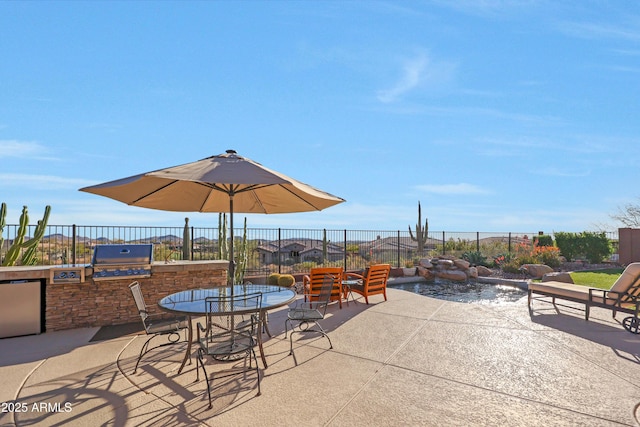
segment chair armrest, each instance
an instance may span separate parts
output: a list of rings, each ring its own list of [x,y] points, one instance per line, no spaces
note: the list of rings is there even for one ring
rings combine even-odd
[[[348,279],[354,278],[358,280],[364,280],[364,276],[361,275],[356,273],[350,273],[348,272],[344,274],[345,278],[345,279],[349,280]]]

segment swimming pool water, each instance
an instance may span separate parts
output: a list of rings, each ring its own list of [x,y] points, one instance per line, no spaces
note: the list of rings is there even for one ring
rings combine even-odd
[[[415,282],[394,284],[390,283],[387,285],[391,288],[403,290],[435,298],[451,301],[467,303],[474,303],[489,304],[510,302],[514,302],[527,295],[525,291],[515,286],[488,283],[474,282],[467,283],[461,282],[453,282],[441,280],[437,280],[433,282]]]

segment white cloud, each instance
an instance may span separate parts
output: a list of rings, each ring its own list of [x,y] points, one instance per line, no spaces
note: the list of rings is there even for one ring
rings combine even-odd
[[[484,194],[489,194],[490,191],[474,185],[466,183],[461,183],[457,184],[453,184],[433,185],[429,184],[425,185],[419,185],[415,187],[417,190],[422,191],[426,193],[441,194],[446,195],[461,195]]]
[[[409,59],[405,60],[401,74],[397,81],[389,86],[390,88],[377,91],[377,99],[381,102],[387,104],[397,101],[409,93],[416,90],[427,87],[434,90],[442,90],[451,79],[456,68],[456,64],[444,61],[433,61],[423,50],[419,50],[418,53]]]
[[[10,157],[15,158],[24,158],[32,160],[59,160],[55,157],[48,156],[50,149],[39,143],[30,141],[8,140],[0,140],[0,158],[6,158]]]
[[[406,93],[417,87],[426,76],[426,71],[429,60],[425,54],[420,54],[418,57],[411,60],[406,63],[403,68],[403,72],[401,77],[392,88],[385,90],[379,91],[377,96],[380,101],[384,103],[393,102]]]
[[[48,175],[39,175],[19,174],[5,173],[0,175],[0,180],[5,187],[15,187],[27,189],[45,190],[49,189],[76,189],[95,183],[88,180]]]

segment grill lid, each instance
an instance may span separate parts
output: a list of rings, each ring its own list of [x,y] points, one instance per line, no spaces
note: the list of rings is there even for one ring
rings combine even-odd
[[[96,245],[94,249],[92,264],[95,266],[121,265],[124,264],[151,264],[153,260],[153,244],[107,244],[105,245]]]

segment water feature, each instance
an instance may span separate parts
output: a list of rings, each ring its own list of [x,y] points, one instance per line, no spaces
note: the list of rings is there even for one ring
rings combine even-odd
[[[407,291],[434,298],[458,302],[468,303],[497,304],[517,301],[526,295],[526,291],[515,285],[511,285],[479,282],[455,282],[439,279],[434,280],[436,281],[422,282],[417,281],[400,283],[389,282],[387,287]]]

